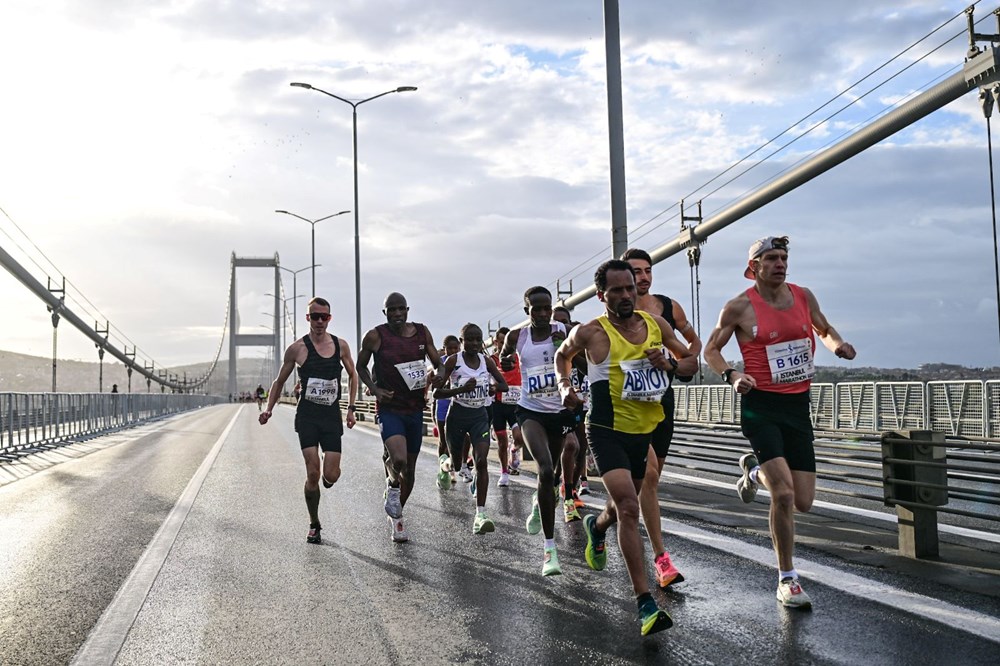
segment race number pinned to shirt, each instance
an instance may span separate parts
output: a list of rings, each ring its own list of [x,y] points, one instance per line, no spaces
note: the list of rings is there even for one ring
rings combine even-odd
[[[423,389],[427,384],[427,371],[423,359],[396,364],[395,366],[401,375],[409,390],[416,390]]]
[[[553,363],[547,363],[542,365],[536,366],[523,370],[523,375],[522,390],[526,392],[531,398],[547,398],[558,397],[559,394],[556,382],[555,372]]]
[[[317,404],[327,406],[333,405],[339,399],[339,379],[324,379],[313,377],[309,377],[305,388],[304,397],[307,401]]]
[[[489,375],[482,375],[477,378],[477,383],[473,391],[455,395],[453,399],[460,405],[471,408],[478,408],[486,406],[491,395],[489,388]],[[464,382],[458,386],[453,380],[453,388],[458,388],[464,385]]]
[[[520,399],[521,393],[521,386],[509,386],[508,391],[501,394],[501,400],[502,404],[516,405]]]
[[[776,384],[794,383],[811,379],[815,374],[812,344],[808,337],[797,340],[768,345],[766,350],[772,381]]]
[[[623,375],[623,381],[621,399],[626,400],[645,402],[659,402],[664,394],[670,388],[670,379],[667,371],[656,368],[647,358],[633,360],[623,360],[619,362]]]

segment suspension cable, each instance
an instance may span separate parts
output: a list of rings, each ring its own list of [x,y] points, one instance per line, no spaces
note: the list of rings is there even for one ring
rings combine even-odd
[[[994,169],[992,151],[991,126],[990,114],[986,113],[986,120],[988,151],[989,173],[992,219],[992,225],[994,248],[995,278],[996,282],[998,334],[1000,334],[1000,255],[998,245],[996,203]],[[990,91],[984,91],[988,97],[992,94]]]

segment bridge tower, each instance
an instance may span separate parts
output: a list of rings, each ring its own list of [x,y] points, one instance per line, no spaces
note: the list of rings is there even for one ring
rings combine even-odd
[[[229,375],[228,390],[230,394],[238,393],[237,378],[237,348],[243,346],[272,347],[273,370],[272,378],[277,376],[280,369],[283,351],[281,347],[281,292],[279,255],[275,253],[273,258],[261,257],[238,257],[233,251],[231,259],[230,309],[229,326]],[[274,273],[274,305],[273,328],[271,334],[239,334],[239,318],[237,292],[237,268],[272,268]]]

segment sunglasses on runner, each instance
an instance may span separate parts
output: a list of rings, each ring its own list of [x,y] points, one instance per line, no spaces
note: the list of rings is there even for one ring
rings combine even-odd
[[[311,321],[327,321],[331,319],[332,315],[328,313],[312,312],[307,315]]]

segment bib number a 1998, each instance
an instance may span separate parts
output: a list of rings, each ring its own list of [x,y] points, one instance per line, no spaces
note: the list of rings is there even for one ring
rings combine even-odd
[[[308,379],[303,396],[307,401],[321,405],[330,406],[334,404],[339,397],[339,379],[333,379],[329,380],[313,377]]]

